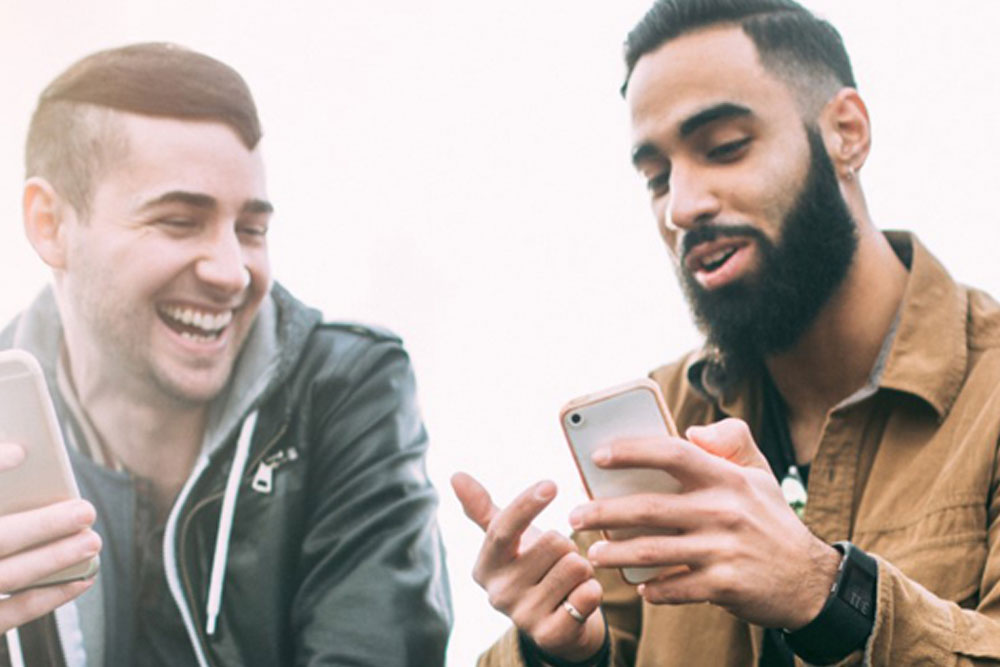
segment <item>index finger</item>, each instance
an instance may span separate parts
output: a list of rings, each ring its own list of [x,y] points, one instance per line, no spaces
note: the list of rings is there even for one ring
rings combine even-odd
[[[593,456],[594,464],[606,469],[649,468],[663,470],[675,477],[687,491],[723,483],[738,467],[733,463],[710,453],[686,440],[674,437],[660,438],[626,439],[615,441],[609,446],[597,450]]]
[[[19,445],[12,443],[4,442],[0,442],[0,471],[11,469],[17,466],[24,461],[25,457],[24,449]]]

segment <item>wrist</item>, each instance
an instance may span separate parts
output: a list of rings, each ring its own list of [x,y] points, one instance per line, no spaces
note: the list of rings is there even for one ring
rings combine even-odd
[[[817,539],[817,546],[813,549],[809,559],[809,572],[804,578],[803,592],[805,599],[783,626],[789,633],[805,626],[817,617],[825,606],[835,585],[844,556],[841,550]]]
[[[826,601],[818,615],[804,626],[794,631],[785,631],[785,639],[794,652],[807,661],[816,664],[828,664],[838,661],[864,645],[870,635],[874,625],[878,570],[876,561],[872,557],[848,542],[838,542],[833,546],[843,555],[835,578]]]

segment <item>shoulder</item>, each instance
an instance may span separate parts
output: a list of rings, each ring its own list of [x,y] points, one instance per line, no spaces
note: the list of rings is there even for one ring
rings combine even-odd
[[[1000,350],[1000,305],[992,296],[981,290],[968,288],[968,325],[969,345],[971,349],[984,351],[991,350]]]
[[[412,371],[409,356],[400,337],[390,330],[372,325],[353,322],[320,322],[311,331],[302,348],[299,359],[288,380],[288,388],[295,394],[301,389],[324,387],[324,394],[351,392],[363,384],[377,383],[387,389],[412,384]]]

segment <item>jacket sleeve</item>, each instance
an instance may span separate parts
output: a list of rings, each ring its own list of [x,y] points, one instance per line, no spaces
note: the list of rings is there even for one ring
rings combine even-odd
[[[924,664],[968,666],[1000,664],[1000,487],[1000,458],[994,464],[994,471],[987,508],[986,559],[977,598],[967,607],[942,599],[908,577],[884,559],[878,559],[879,573],[875,624],[864,651],[863,664],[880,665]]]
[[[618,570],[597,570],[597,577],[604,589],[601,609],[605,615],[611,637],[611,650],[608,667],[632,667],[635,663],[635,656],[641,624],[641,601],[634,588],[623,580]],[[516,627],[512,628],[479,658],[478,667],[527,667],[520,649]],[[597,533],[574,533],[573,538],[582,553],[586,553],[587,548],[600,537]]]
[[[452,615],[443,550],[435,516],[437,497],[427,477],[424,462],[427,438],[416,404],[414,379],[408,357],[396,340],[364,341],[365,348],[347,370],[315,378],[310,398],[314,417],[310,435],[309,478],[310,495],[309,528],[303,539],[300,571],[304,573],[293,603],[290,621],[297,644],[296,665],[442,666]]]

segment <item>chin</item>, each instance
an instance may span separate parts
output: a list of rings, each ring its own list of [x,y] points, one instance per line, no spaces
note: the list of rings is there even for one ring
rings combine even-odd
[[[179,402],[194,405],[204,405],[209,403],[217,397],[223,390],[228,382],[231,371],[231,366],[224,369],[213,369],[209,372],[192,372],[181,374],[174,374],[164,373],[159,375],[158,382],[162,392]]]

